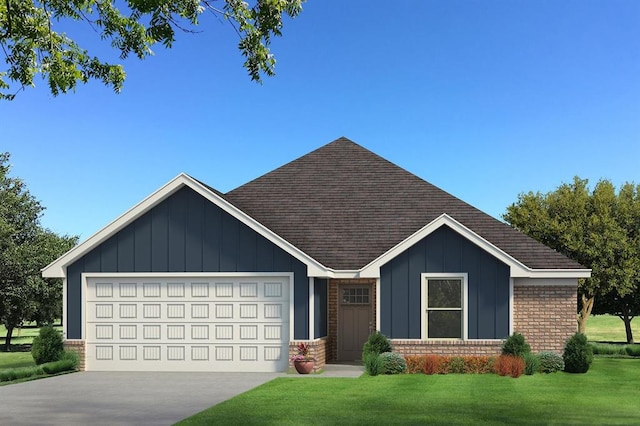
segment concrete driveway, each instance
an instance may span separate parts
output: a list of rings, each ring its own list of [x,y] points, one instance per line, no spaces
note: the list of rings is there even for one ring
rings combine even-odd
[[[127,372],[81,372],[0,387],[0,423],[9,425],[115,425],[119,424],[136,425],[169,425],[282,375],[282,373],[197,373]]]

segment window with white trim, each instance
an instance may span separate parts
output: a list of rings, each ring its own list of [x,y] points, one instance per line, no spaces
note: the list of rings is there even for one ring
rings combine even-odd
[[[423,309],[423,336],[427,339],[466,339],[466,275],[423,274],[424,278]]]

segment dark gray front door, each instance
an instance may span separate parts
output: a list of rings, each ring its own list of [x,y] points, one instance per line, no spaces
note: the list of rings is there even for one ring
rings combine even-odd
[[[371,285],[344,285],[339,288],[339,305],[338,309],[339,313],[338,324],[338,361],[352,361],[361,359],[362,348],[373,328],[372,307],[372,292]]]

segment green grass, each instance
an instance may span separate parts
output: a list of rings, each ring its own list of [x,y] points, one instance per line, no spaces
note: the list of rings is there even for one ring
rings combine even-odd
[[[609,342],[626,343],[626,336],[624,324],[622,320],[619,317],[611,315],[596,315],[590,317],[587,321],[586,330],[586,334],[589,340],[599,342]],[[640,319],[635,319],[631,321],[632,332],[635,340],[640,340]]]
[[[30,367],[35,366],[35,363],[32,356],[30,352],[0,352],[0,371],[10,368]]]
[[[233,424],[474,424],[640,424],[640,411],[637,404],[640,399],[640,360],[597,358],[587,374],[575,375],[565,373],[537,374],[516,379],[494,375],[407,375],[364,377],[357,379],[335,378],[279,378],[182,421],[179,425]]]

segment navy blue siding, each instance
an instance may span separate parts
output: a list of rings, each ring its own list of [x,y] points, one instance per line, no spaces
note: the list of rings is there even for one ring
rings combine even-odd
[[[327,306],[328,296],[327,292],[328,286],[328,280],[326,279],[314,278],[314,337],[317,338],[327,336],[327,327],[328,317]]]
[[[309,327],[308,318],[308,277],[305,265],[192,190],[185,187],[180,190],[78,260],[67,268],[68,339],[81,339],[81,273],[87,272],[294,272],[294,339],[307,339]]]
[[[421,323],[422,273],[468,273],[468,338],[473,339],[494,339],[509,336],[509,267],[460,235],[447,226],[443,226],[386,264],[381,269],[381,302],[380,306],[381,332],[393,338],[402,338],[417,339],[421,338]]]

